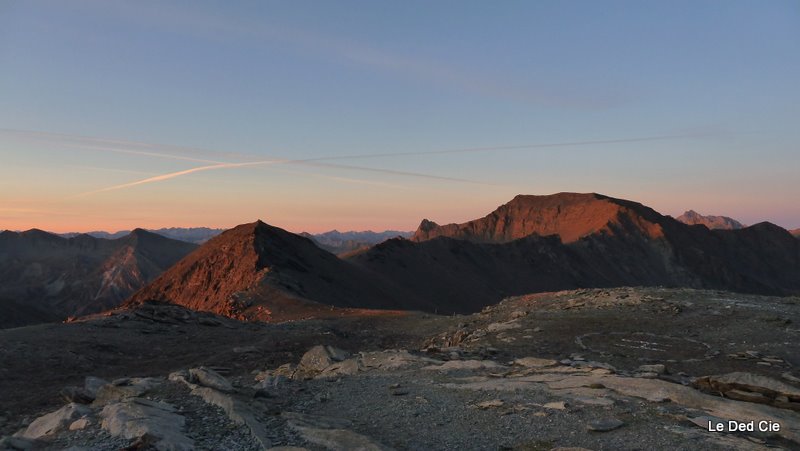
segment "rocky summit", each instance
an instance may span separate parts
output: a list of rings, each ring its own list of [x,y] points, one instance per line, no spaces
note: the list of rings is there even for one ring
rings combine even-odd
[[[332,450],[453,449],[522,450],[587,449],[732,450],[797,449],[800,445],[800,376],[797,352],[800,300],[704,290],[653,288],[578,289],[511,297],[474,315],[445,316],[415,313],[402,316],[347,316],[273,324],[246,322],[168,304],[150,303],[71,323],[0,330],[0,406],[0,449]],[[755,420],[754,431],[729,430],[729,424],[747,424]]]

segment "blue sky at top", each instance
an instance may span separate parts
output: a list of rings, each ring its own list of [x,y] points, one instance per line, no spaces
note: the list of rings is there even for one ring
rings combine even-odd
[[[423,215],[444,223],[481,216],[519,192],[595,191],[640,201],[670,215],[692,208],[702,212],[733,215],[746,222],[769,220],[787,227],[800,227],[797,168],[800,113],[800,3],[792,1],[592,2],[373,2],[361,1],[226,2],[0,1],[0,129],[0,191],[0,228],[45,228],[116,227],[143,225],[231,225],[259,218],[293,229],[360,228],[413,228]],[[473,180],[481,185],[353,169],[288,165],[211,170],[87,196],[82,194],[162,174],[189,169],[204,163],[66,147],[53,133],[149,143],[210,150],[227,163],[272,158],[302,158],[680,135],[674,139],[554,148],[343,160],[336,163]]]

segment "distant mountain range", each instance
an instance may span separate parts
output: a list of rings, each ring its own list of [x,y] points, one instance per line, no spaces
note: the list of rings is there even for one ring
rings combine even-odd
[[[692,210],[688,210],[680,216],[675,219],[686,224],[693,225],[701,224],[704,225],[710,229],[729,230],[741,229],[745,227],[743,224],[729,217],[724,216],[702,215]]]
[[[411,239],[394,238],[339,259],[313,245],[313,241],[259,221],[224,232],[187,257],[132,297],[127,306],[155,299],[244,319],[281,320],[308,315],[317,310],[353,307],[422,310],[441,313],[474,312],[509,295],[587,287],[638,286],[679,286],[774,294],[800,293],[800,243],[787,231],[768,222],[737,230],[711,230],[687,225],[640,204],[597,194],[562,193],[548,196],[518,196],[485,217],[462,224],[439,225],[424,219]]]
[[[318,246],[334,254],[341,255],[364,249],[392,238],[402,237],[403,238],[408,238],[413,235],[413,232],[392,231],[377,232],[367,231],[357,232],[353,231],[347,232],[341,232],[335,230],[319,234],[312,234],[304,232],[299,235],[309,238],[315,242]]]
[[[212,237],[217,235],[226,229],[219,229],[203,227],[187,228],[173,228],[149,229],[147,231],[173,239],[198,244],[202,244]],[[95,238],[114,239],[121,238],[130,234],[131,230],[125,230],[115,232],[95,231],[84,233]],[[66,238],[70,238],[83,234],[72,232],[70,233],[57,234]]]
[[[410,237],[414,232],[390,231],[379,232],[365,231],[354,231],[340,232],[336,230],[317,234],[302,232],[301,235],[311,239],[320,247],[334,254],[342,254],[366,248],[391,238],[400,237]],[[146,230],[172,239],[199,244],[203,243],[226,230],[224,229],[202,227],[188,228],[174,228],[148,229]],[[97,238],[110,239],[122,238],[132,232],[128,230],[114,232],[96,231],[84,233]],[[70,232],[57,235],[67,238],[72,238],[83,233]]]
[[[86,234],[66,238],[36,229],[23,232],[3,231],[0,236],[0,328],[11,327],[40,322],[59,321],[71,316],[98,312],[118,306],[129,296],[195,249],[197,245],[167,238],[141,229],[134,230],[122,238],[110,239],[96,238]]]

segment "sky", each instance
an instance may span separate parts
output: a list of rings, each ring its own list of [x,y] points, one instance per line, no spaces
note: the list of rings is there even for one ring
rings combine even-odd
[[[215,1],[0,1],[0,229],[23,230],[35,227],[57,232],[193,226],[228,227],[258,219],[292,231],[415,229],[423,217],[445,224],[482,217],[517,194],[594,192],[637,201],[675,217],[686,210],[731,216],[747,224],[769,221],[787,228],[800,228],[800,1],[447,1]]]

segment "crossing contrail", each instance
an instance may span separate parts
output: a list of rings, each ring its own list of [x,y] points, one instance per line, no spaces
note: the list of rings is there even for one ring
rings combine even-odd
[[[473,184],[494,185],[490,183],[454,177],[370,167],[329,163],[328,161],[384,158],[471,153],[517,151],[549,148],[574,147],[609,144],[616,144],[698,138],[709,134],[680,134],[598,140],[576,141],[462,148],[420,151],[349,154],[297,159],[282,159],[258,160],[238,163],[201,158],[160,151],[162,149],[170,149],[182,152],[234,156],[241,158],[259,158],[254,155],[230,152],[211,151],[202,149],[117,140],[25,130],[0,129],[0,133],[48,141],[55,141],[67,146],[90,150],[123,153],[160,158],[207,163],[207,165],[163,174],[79,194],[73,197],[79,197],[168,180],[197,172],[253,166],[282,164],[341,169],[430,179]]]

